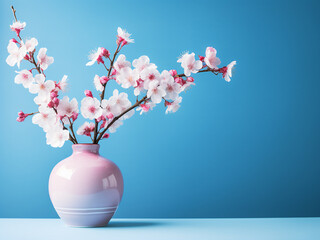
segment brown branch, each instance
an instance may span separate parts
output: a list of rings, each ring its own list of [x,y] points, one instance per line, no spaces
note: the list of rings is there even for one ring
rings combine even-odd
[[[107,78],[108,77],[109,77],[113,68],[114,62],[116,57],[120,50],[119,48],[120,44],[118,44],[117,48],[110,63],[110,67],[109,69],[103,64],[106,69],[108,72]],[[97,144],[99,140],[97,140],[98,133],[98,129],[99,121],[98,123],[95,119],[95,125],[93,141],[94,144]],[[105,83],[104,86],[103,90],[100,96],[100,102],[104,99],[105,91],[107,83]],[[99,137],[101,135],[100,133]]]
[[[34,54],[32,52],[32,59],[31,57],[32,61],[30,59],[30,62],[34,64],[35,67],[39,73],[40,75],[41,73],[41,71],[40,66],[38,66],[34,58]]]
[[[16,15],[16,11],[12,5],[11,8],[13,12],[14,17],[16,22],[18,21]]]
[[[70,132],[67,127],[65,127],[64,123],[61,118],[60,121],[62,125],[64,130],[68,130],[69,134],[69,140],[75,144],[77,142],[75,140],[70,133]],[[57,110],[55,107],[51,108],[55,111],[56,115],[58,115]]]
[[[214,72],[218,70],[219,69],[214,69],[206,68],[208,69],[204,69],[197,72],[200,73],[205,72],[209,72],[216,73]],[[180,77],[186,77],[186,75],[184,74],[180,74],[176,76]]]
[[[96,142],[97,144],[100,141],[106,131],[120,118],[124,115],[138,106],[142,103],[147,100],[147,96],[144,96],[141,100],[137,102],[133,105],[127,109],[119,115],[113,118],[113,119],[107,126],[99,135]]]
[[[73,128],[73,122],[71,122],[70,118],[68,118],[70,125],[69,127],[71,131],[76,144],[78,144],[78,142],[75,135]]]

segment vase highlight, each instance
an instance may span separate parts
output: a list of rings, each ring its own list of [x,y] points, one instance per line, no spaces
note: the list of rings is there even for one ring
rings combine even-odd
[[[62,220],[69,226],[82,227],[97,227],[107,225],[114,214],[121,200],[123,193],[123,178],[121,172],[115,163],[99,155],[99,144],[74,144],[72,147],[73,151],[72,155],[58,163],[52,171],[49,180],[49,192],[50,198],[55,209]]]

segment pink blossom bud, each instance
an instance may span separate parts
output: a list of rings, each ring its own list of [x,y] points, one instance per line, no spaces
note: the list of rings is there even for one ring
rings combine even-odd
[[[60,105],[59,104],[59,99],[55,97],[55,98],[52,99],[53,104],[56,106]]]
[[[122,44],[122,41],[125,39],[121,38],[123,37],[117,36],[117,44],[118,46],[121,42]]]
[[[223,74],[223,77],[225,77],[228,69],[229,68],[225,66],[223,67],[218,69],[218,72]]]
[[[50,94],[50,98],[53,99],[58,97],[58,92],[53,90]]]
[[[20,34],[21,29],[15,28],[14,30],[16,33],[18,37]]]
[[[110,56],[110,52],[106,49],[102,47],[101,48],[101,52],[102,56],[105,56],[103,57],[108,58]]]
[[[168,106],[172,104],[172,103],[166,100],[165,99],[165,104],[164,102],[165,106]]]
[[[47,106],[50,108],[53,108],[54,106],[54,105],[53,101],[50,101]]]
[[[19,113],[18,111],[18,115],[19,117],[23,117],[25,115],[21,110]]]
[[[123,39],[122,43],[122,47],[126,45],[127,44],[128,44],[126,40]]]
[[[105,76],[101,76],[103,77],[100,77],[100,82],[102,85],[106,84],[109,80],[109,78]]]
[[[13,37],[10,41],[14,43],[18,43],[19,45],[19,42],[14,38]]]
[[[110,112],[107,116],[108,119],[113,119],[114,117],[115,116],[111,113]]]
[[[106,120],[103,120],[102,124],[100,125],[100,129],[104,128],[107,122]]]
[[[116,69],[113,69],[111,76],[112,75],[116,75],[117,73]]]
[[[194,78],[192,77],[188,77],[187,80],[187,82],[194,82]]]
[[[71,117],[74,122],[77,118],[78,116],[78,113],[74,112]]]
[[[102,115],[96,119],[97,122],[104,121],[106,118]]]
[[[104,64],[104,60],[103,60],[101,55],[99,55],[97,59],[97,63],[99,64],[100,63]]]
[[[92,92],[89,90],[85,90],[84,92],[85,96],[93,98]]]
[[[183,84],[183,79],[181,77],[177,77],[176,79],[175,77],[175,82],[179,83],[179,84],[183,85],[182,82]]]
[[[18,113],[18,118],[16,120],[19,122],[23,122],[28,115],[29,117],[29,114],[26,114],[21,111]]]
[[[199,55],[199,57],[200,61],[204,62],[205,57]]]
[[[25,60],[30,60],[31,58],[27,53],[24,57]]]
[[[140,107],[144,110],[142,111],[148,112],[150,108],[150,105],[145,104],[141,104]]]
[[[109,138],[110,135],[107,133],[105,133],[102,138]]]
[[[26,118],[22,118],[18,117],[16,120],[19,122],[23,122],[25,119]]]
[[[177,75],[177,71],[175,70],[170,70],[169,72],[173,77]]]

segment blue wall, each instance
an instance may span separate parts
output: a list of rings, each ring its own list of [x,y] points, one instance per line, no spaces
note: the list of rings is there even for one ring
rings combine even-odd
[[[66,144],[62,149],[53,149],[45,144],[45,136],[41,129],[31,123],[30,119],[21,124],[15,121],[19,110],[32,111],[36,109],[32,96],[24,88],[13,83],[15,72],[5,63],[7,42],[14,35],[8,27],[12,20],[10,4],[14,4],[19,19],[27,22],[27,27],[23,32],[23,37],[37,37],[40,46],[48,47],[48,54],[55,57],[55,63],[47,69],[48,79],[59,80],[65,74],[69,75],[71,85],[68,95],[80,99],[84,89],[93,88],[92,81],[95,73],[101,75],[105,72],[101,66],[86,67],[88,51],[102,45],[113,52],[115,45],[116,30],[119,25],[132,33],[136,43],[124,48],[124,52],[131,61],[146,53],[160,69],[180,68],[176,61],[181,52],[189,50],[202,55],[208,45],[218,48],[218,54],[224,64],[237,59],[238,65],[231,83],[226,83],[219,77],[207,73],[196,76],[197,86],[183,95],[182,108],[175,114],[165,116],[163,107],[159,106],[152,112],[142,117],[137,114],[102,144],[101,154],[114,161],[122,170],[125,181],[125,193],[116,217],[267,217],[290,216],[320,216],[320,139],[319,50],[320,34],[319,30],[320,14],[318,1],[93,1],[41,1],[11,1],[5,0],[1,3],[0,18],[1,36],[0,40],[1,106],[0,217],[57,217],[49,199],[47,188],[48,177],[55,164],[71,154],[71,143]]]

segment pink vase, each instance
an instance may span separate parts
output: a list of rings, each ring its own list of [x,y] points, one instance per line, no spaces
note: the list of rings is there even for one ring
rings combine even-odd
[[[84,227],[97,227],[107,225],[114,214],[121,200],[123,193],[123,178],[120,170],[113,162],[100,156],[98,144],[76,144],[72,146],[73,154],[60,162],[55,166],[51,173],[49,181],[49,194],[54,207],[61,219],[69,226]]]

